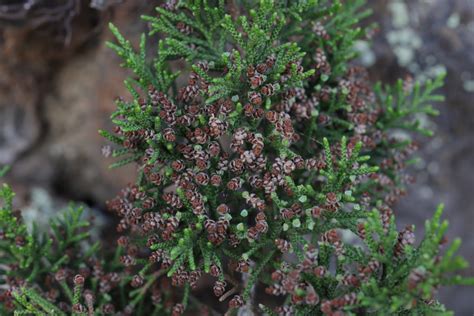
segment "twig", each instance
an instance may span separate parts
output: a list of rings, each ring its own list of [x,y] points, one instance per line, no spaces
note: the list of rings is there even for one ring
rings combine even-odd
[[[227,298],[233,294],[238,292],[239,286],[235,286],[227,292],[222,295],[219,299],[220,302],[222,302],[227,299]]]

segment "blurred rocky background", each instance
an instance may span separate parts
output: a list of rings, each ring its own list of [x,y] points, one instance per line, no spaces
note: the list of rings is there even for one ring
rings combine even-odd
[[[107,167],[110,161],[101,156],[101,147],[106,143],[97,133],[99,128],[110,128],[109,116],[114,109],[114,98],[127,94],[122,83],[128,72],[119,66],[120,61],[103,43],[112,38],[106,24],[111,21],[133,42],[137,42],[139,34],[146,31],[146,25],[139,18],[141,14],[153,14],[153,7],[163,1],[155,0],[0,0],[0,165],[10,164],[12,169],[7,178],[18,193],[18,205],[27,211],[30,218],[47,223],[48,212],[64,205],[69,201],[81,201],[101,214],[104,203],[128,182],[134,180],[134,171],[132,167],[110,171]],[[369,0],[368,6],[375,12],[369,21],[378,23],[379,29],[372,44],[362,41],[355,44],[360,53],[358,62],[367,66],[374,81],[394,82],[398,78],[410,75],[419,80],[425,80],[445,70],[448,74],[444,91],[446,102],[438,105],[441,115],[435,120],[437,136],[430,140],[422,139],[422,160],[412,170],[419,180],[409,188],[409,194],[397,208],[400,225],[415,222],[422,232],[424,219],[432,215],[437,205],[442,202],[446,204],[445,215],[450,221],[449,237],[460,236],[463,240],[461,252],[473,266],[474,260],[474,178],[474,0]],[[474,290],[459,287],[441,292],[442,300],[459,315],[472,315],[474,311]],[[474,276],[474,267],[466,273]]]
[[[425,80],[441,72],[447,72],[443,93],[446,98],[445,102],[437,105],[441,114],[435,120],[434,130],[436,136],[430,139],[421,138],[422,150],[422,159],[411,172],[417,177],[417,183],[408,187],[408,196],[403,199],[397,209],[400,225],[415,223],[419,231],[423,231],[424,220],[431,216],[439,203],[445,203],[444,217],[449,218],[450,225],[448,236],[451,240],[457,235],[464,241],[460,251],[472,266],[465,274],[474,275],[474,193],[474,8],[474,0],[371,0],[368,5],[375,11],[372,20],[378,23],[380,31],[375,37],[372,47],[360,42],[361,57],[359,61],[368,65],[373,79],[388,82],[410,75],[419,80]],[[458,315],[474,315],[474,288],[456,287],[440,291],[443,302]]]
[[[12,0],[0,6],[0,164],[13,164],[9,177],[20,191],[27,193],[34,186],[45,188],[52,194],[67,199],[84,201],[89,204],[100,206],[132,178],[133,169],[124,169],[111,172],[107,167],[110,162],[101,156],[101,146],[105,143],[98,133],[99,128],[110,128],[109,116],[114,109],[114,99],[126,93],[122,82],[128,73],[119,67],[120,61],[110,49],[106,48],[104,42],[112,38],[107,26],[111,20],[132,40],[146,30],[146,25],[140,22],[140,15],[153,12],[154,1],[126,1],[122,3],[114,0],[95,0],[91,1],[71,0]]]

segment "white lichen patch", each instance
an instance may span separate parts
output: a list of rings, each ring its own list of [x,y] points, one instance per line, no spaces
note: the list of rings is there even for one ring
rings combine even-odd
[[[410,25],[410,17],[408,8],[405,2],[400,0],[390,2],[389,7],[393,29],[388,32],[386,36],[388,42],[392,48],[399,64],[404,67],[408,67],[415,62],[416,56],[416,52],[422,45],[422,39]]]
[[[375,64],[376,58],[375,54],[371,48],[369,42],[363,40],[359,40],[354,43],[354,48],[357,53],[358,51],[358,61],[363,65],[367,67],[369,67]]]
[[[463,82],[463,87],[465,91],[470,92],[474,92],[474,80],[467,80]]]
[[[397,28],[401,28],[405,27],[409,25],[409,13],[407,5],[402,1],[393,1],[393,2],[389,4],[389,9],[391,12],[393,17],[392,19],[392,23],[393,27]]]
[[[448,19],[447,18],[446,24],[448,27],[453,29],[457,28],[460,24],[460,15],[456,12],[452,14],[451,15]]]
[[[411,72],[415,80],[421,82],[434,78],[447,71],[445,66],[439,62],[433,54],[423,58],[423,40],[422,35],[418,32],[420,20],[429,12],[429,6],[435,3],[431,1],[424,1],[428,3],[423,10],[415,10],[410,6],[413,4],[405,0],[391,0],[388,7],[391,17],[391,23],[392,29],[386,33],[386,38],[397,60],[398,64]],[[460,18],[459,14],[453,13],[445,22],[447,26],[454,28],[458,26],[460,22]]]

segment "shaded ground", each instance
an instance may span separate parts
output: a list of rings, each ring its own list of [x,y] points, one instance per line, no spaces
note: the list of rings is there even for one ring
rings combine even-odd
[[[134,0],[122,2],[110,0],[92,1],[68,0],[64,1],[47,1],[51,10],[46,20],[31,10],[22,15],[17,11],[17,19],[5,18],[5,12],[0,13],[0,164],[9,163],[14,167],[8,179],[20,194],[20,200],[25,205],[36,196],[30,194],[33,187],[40,187],[49,191],[52,196],[67,200],[83,201],[100,209],[103,203],[135,176],[133,168],[110,171],[106,168],[109,162],[101,156],[100,149],[104,142],[97,132],[99,128],[110,128],[109,116],[115,107],[113,101],[117,96],[126,94],[122,84],[126,71],[118,66],[120,61],[103,43],[111,37],[106,27],[108,21],[113,21],[134,43],[146,26],[139,19],[140,15],[152,12],[152,6],[161,1]],[[450,236],[460,236],[464,241],[461,252],[474,266],[474,230],[470,227],[474,220],[474,176],[474,78],[474,2],[470,0],[371,0],[369,5],[376,11],[372,19],[379,23],[380,30],[371,49],[361,42],[358,47],[363,51],[361,61],[369,66],[372,78],[390,82],[409,73],[422,80],[443,69],[448,71],[445,90],[446,102],[440,105],[441,115],[436,119],[438,136],[428,141],[424,140],[423,160],[414,171],[419,181],[409,189],[410,193],[397,208],[401,224],[414,222],[422,229],[424,219],[430,216],[440,201],[446,204],[445,216],[449,218],[451,225]],[[458,288],[442,292],[442,300],[459,315],[472,315],[474,311],[474,289]],[[28,1],[14,0],[10,3],[24,3]],[[52,10],[63,4],[60,10]],[[474,275],[472,267],[468,274]]]

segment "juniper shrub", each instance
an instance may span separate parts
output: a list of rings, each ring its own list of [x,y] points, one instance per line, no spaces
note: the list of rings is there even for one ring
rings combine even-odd
[[[139,315],[223,314],[312,315],[375,315],[448,313],[435,296],[437,288],[446,284],[472,284],[474,280],[453,274],[468,263],[453,255],[460,243],[456,239],[442,255],[446,222],[440,222],[441,206],[426,226],[424,238],[417,245],[413,225],[398,232],[393,208],[412,180],[404,171],[418,146],[410,137],[400,137],[399,130],[430,134],[416,117],[437,114],[429,103],[443,99],[434,91],[442,85],[443,76],[422,84],[399,80],[394,86],[371,85],[365,70],[354,65],[353,42],[372,33],[356,25],[367,14],[361,1],[206,1],[168,1],[157,9],[157,15],[142,17],[150,25],[150,36],[160,33],[156,54],[147,58],[146,35],[142,36],[138,51],[111,25],[118,42],[109,44],[135,74],[124,82],[132,97],[117,99],[117,110],[111,117],[116,126],[112,132],[100,131],[115,147],[105,147],[104,153],[120,159],[112,167],[133,163],[137,166],[137,179],[106,205],[119,219],[117,249],[99,253],[84,228],[89,223],[79,220],[80,212],[71,210],[62,222],[52,226],[52,236],[40,238],[36,232],[29,233],[11,211],[11,191],[7,186],[2,193],[6,201],[2,214],[2,266],[3,276],[2,309],[6,311],[53,313]],[[202,292],[217,296],[213,302],[196,298]]]

